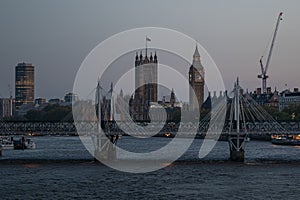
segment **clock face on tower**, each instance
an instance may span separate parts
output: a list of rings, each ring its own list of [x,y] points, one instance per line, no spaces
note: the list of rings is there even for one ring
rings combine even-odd
[[[195,72],[195,81],[199,82],[200,81],[202,80],[202,77],[200,73],[199,72]]]

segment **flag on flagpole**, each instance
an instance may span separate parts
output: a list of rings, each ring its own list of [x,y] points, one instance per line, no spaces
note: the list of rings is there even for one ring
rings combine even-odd
[[[147,37],[146,37],[146,41],[149,41],[150,43],[151,39]]]

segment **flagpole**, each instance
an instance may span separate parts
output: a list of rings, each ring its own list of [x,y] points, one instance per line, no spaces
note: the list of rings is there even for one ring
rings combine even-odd
[[[146,53],[145,57],[147,57],[147,44],[148,40],[146,35]]]
[[[147,56],[147,43],[151,41],[151,39],[146,36],[146,55],[144,56]]]

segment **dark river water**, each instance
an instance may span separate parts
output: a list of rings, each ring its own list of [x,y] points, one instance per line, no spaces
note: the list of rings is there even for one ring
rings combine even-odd
[[[202,140],[195,140],[186,153],[176,162],[157,171],[141,174],[134,174],[117,171],[99,163],[93,161],[93,157],[86,150],[78,137],[33,137],[38,149],[32,150],[3,150],[3,154],[0,158],[0,199],[300,199],[300,147],[292,146],[279,146],[273,145],[269,142],[252,141],[246,144],[245,163],[235,163],[228,161],[229,151],[227,142],[219,142],[204,160],[197,157]],[[119,142],[120,146],[136,149],[139,146],[148,149],[168,143],[170,139],[166,138],[150,138],[147,143],[141,144],[135,138],[123,137]]]

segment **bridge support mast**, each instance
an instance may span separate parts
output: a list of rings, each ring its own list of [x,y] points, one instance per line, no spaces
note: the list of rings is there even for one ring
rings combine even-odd
[[[104,160],[111,161],[116,160],[116,144],[119,138],[119,134],[112,134],[110,131],[110,127],[111,129],[110,123],[111,119],[105,119],[107,118],[101,119],[102,116],[100,112],[104,112],[104,117],[108,116],[107,114],[108,110],[107,105],[108,107],[107,102],[102,102],[103,98],[102,97],[102,86],[101,88],[100,83],[98,80],[98,83],[96,91],[96,106],[98,122],[98,126],[97,128],[98,130],[94,141],[95,145],[94,160]],[[111,88],[109,92],[111,97],[111,99],[112,97],[113,88],[111,84]],[[109,110],[112,110],[112,98],[111,101],[111,109]],[[103,123],[103,130],[102,127],[102,121]],[[111,113],[112,116],[115,113]],[[101,109],[105,109],[103,110],[101,111]],[[113,123],[113,118],[112,121]]]
[[[236,126],[236,133],[232,132],[231,128],[230,131],[228,139],[230,150],[230,160],[238,162],[244,162],[244,149],[246,138],[245,134],[241,135],[240,132],[240,92],[239,79],[237,78],[234,89],[234,97],[233,101],[234,107],[234,113],[231,114],[232,118],[231,120],[231,124],[233,124],[233,122],[235,122]],[[234,120],[233,119],[233,114],[234,116]]]

